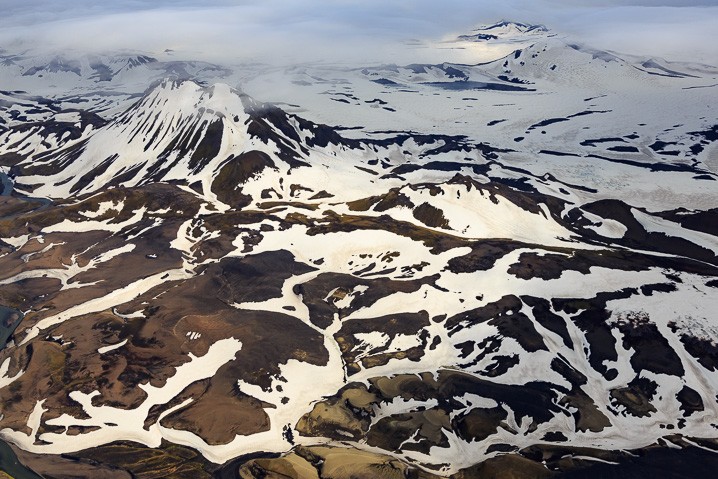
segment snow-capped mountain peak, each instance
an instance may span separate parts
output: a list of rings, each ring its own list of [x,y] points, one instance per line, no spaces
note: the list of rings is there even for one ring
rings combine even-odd
[[[552,36],[549,30],[543,25],[535,25],[503,20],[494,24],[480,26],[474,30],[469,34],[458,36],[459,40],[480,42],[485,41],[520,41],[532,38],[534,39]]]
[[[82,137],[68,142],[60,149],[49,155],[34,154],[16,168],[20,175],[50,175],[51,180],[34,193],[53,197],[79,191],[92,191],[113,181],[125,184],[137,184],[150,179],[194,178],[208,167],[210,171],[229,156],[228,149],[244,148],[248,141],[249,114],[245,112],[245,105],[251,109],[255,102],[226,85],[219,84],[206,88],[192,81],[167,80],[155,83],[134,105],[114,120],[95,131],[86,131]]]
[[[244,106],[241,93],[225,84],[218,83],[210,87],[204,87],[193,81],[188,81],[169,79],[165,79],[154,84],[133,107],[120,117],[119,121],[139,115],[159,114],[163,111],[178,119],[185,116],[202,114],[206,112],[218,116],[237,115],[244,112]]]

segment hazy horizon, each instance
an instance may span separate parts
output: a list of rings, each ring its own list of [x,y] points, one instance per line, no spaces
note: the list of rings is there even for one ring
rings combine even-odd
[[[591,46],[630,54],[662,57],[669,60],[690,61],[718,64],[718,33],[714,27],[718,22],[718,6],[709,1],[604,1],[587,5],[583,2],[567,0],[511,0],[499,5],[483,0],[476,2],[449,0],[440,5],[426,1],[341,1],[311,0],[300,2],[273,0],[264,1],[196,0],[167,1],[125,0],[106,5],[92,0],[79,0],[70,5],[52,0],[9,1],[0,20],[0,48],[56,51],[103,52],[131,50],[155,53],[170,49],[191,58],[228,63],[250,61],[300,62],[305,61],[391,61],[414,60],[405,43],[410,40],[436,41],[467,32],[476,26],[504,19],[528,23],[537,23]]]

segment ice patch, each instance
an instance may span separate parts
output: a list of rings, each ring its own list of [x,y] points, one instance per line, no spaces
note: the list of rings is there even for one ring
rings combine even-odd
[[[128,341],[128,339],[126,339],[114,345],[110,345],[103,347],[102,347],[97,350],[99,354],[104,354],[109,352],[120,348],[125,345]]]

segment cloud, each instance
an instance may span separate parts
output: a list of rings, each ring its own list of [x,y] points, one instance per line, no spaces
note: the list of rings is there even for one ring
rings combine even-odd
[[[169,48],[189,57],[228,62],[255,61],[285,62],[302,61],[401,61],[419,53],[406,48],[406,39],[437,39],[448,34],[466,32],[476,25],[505,18],[545,24],[554,30],[567,33],[589,45],[636,54],[718,63],[714,45],[718,44],[718,9],[712,0],[679,1],[651,0],[582,2],[575,0],[509,0],[500,3],[486,0],[431,0],[306,0],[302,1],[282,0],[120,0],[113,2],[82,0],[67,2],[55,0],[13,0],[4,9],[0,24],[0,46],[81,51],[110,51],[124,49],[159,52]]]
[[[678,7],[629,7],[621,6],[605,10],[592,11],[577,22],[566,21],[565,29],[577,37],[582,36],[598,47],[622,52],[661,57],[673,60],[684,60],[718,64],[718,51],[715,47],[718,43],[718,7],[696,7],[692,8]]]

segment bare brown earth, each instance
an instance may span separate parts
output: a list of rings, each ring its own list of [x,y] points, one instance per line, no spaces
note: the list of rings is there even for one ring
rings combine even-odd
[[[553,417],[551,411],[557,411],[555,392],[539,381],[520,386],[501,385],[457,371],[443,370],[435,377],[430,373],[415,375],[411,374],[371,378],[368,390],[361,384],[350,384],[336,396],[321,402],[301,420],[297,427],[302,434],[330,437],[340,441],[347,431],[357,439],[364,438],[368,444],[389,451],[399,451],[408,447],[428,453],[432,446],[447,447],[448,438],[443,431],[453,430],[465,441],[481,440],[496,433],[499,428],[512,430],[505,421],[507,414],[501,407],[472,409],[468,414],[461,413],[464,405],[453,400],[467,393],[474,393],[508,405],[520,416],[529,416],[533,421],[533,427]],[[439,406],[409,414],[398,414],[387,416],[372,424],[366,421],[367,413],[371,414],[371,405],[379,407],[382,402],[389,401],[395,398],[423,400],[437,399]],[[363,404],[357,404],[349,400],[355,394],[362,398]],[[414,438],[414,443],[407,445],[405,441]]]
[[[285,455],[269,454],[256,454],[252,457],[240,458],[221,466],[209,463],[190,449],[165,443],[158,449],[149,449],[130,443],[116,443],[64,456],[43,456],[18,451],[18,455],[24,463],[40,473],[47,479],[63,479],[91,477],[157,479],[163,478],[176,479],[264,479],[268,478],[307,479],[398,478],[437,479],[443,477],[387,455],[346,447],[298,446]],[[699,479],[710,477],[718,464],[718,456],[710,451],[716,444],[691,438],[704,449],[684,444],[684,449],[666,449],[659,444],[633,451],[611,451],[565,446],[535,446],[498,455],[451,475],[449,479],[527,479],[540,478],[563,479],[650,479],[656,477],[665,477],[673,479]],[[671,436],[671,440],[681,445],[679,437]],[[617,464],[608,464],[599,461],[609,461]]]
[[[21,462],[43,477],[57,479],[71,479],[88,477],[100,477],[110,479],[132,479],[131,473],[127,470],[119,469],[112,465],[97,463],[92,463],[89,461],[80,461],[59,455],[42,455],[29,453],[13,446],[13,451]]]
[[[264,477],[280,477],[308,479],[330,478],[335,479],[367,479],[379,477],[390,479],[402,479],[408,477],[420,479],[428,479],[438,477],[406,464],[390,457],[368,452],[342,448],[314,447],[310,448],[298,448],[289,455],[275,459],[256,459],[244,464],[239,468],[238,477],[245,479]]]
[[[104,254],[132,242],[136,248],[74,276],[63,290],[61,280],[42,275],[12,282],[0,288],[0,304],[28,312],[16,335],[16,344],[40,321],[152,275],[187,268],[182,253],[169,246],[189,219],[189,234],[199,241],[189,254],[194,264],[185,279],[164,282],[114,308],[81,315],[44,330],[28,343],[0,351],[0,364],[9,357],[9,375],[26,372],[1,392],[2,426],[29,434],[28,418],[38,400],[45,400],[40,432],[64,432],[46,422],[65,413],[83,419],[85,413],[68,395],[69,391],[98,392],[93,404],[132,409],[147,399],[139,384],[161,387],[189,357],[206,355],[211,345],[222,339],[236,338],[243,348],[211,378],[190,384],[178,397],[151,410],[145,427],[155,423],[162,413],[192,397],[193,402],[161,419],[162,426],[193,432],[209,444],[226,444],[238,436],[267,431],[271,426],[265,410],[273,407],[239,391],[238,379],[269,391],[281,374],[280,366],[293,359],[324,366],[329,359],[322,332],[338,319],[342,322],[334,334],[348,378],[398,360],[417,361],[438,344],[429,338],[430,325],[440,323],[450,337],[466,329],[486,324],[498,332],[483,339],[456,344],[457,356],[466,359],[467,370],[491,354],[493,361],[470,374],[454,369],[371,377],[365,383],[351,382],[329,397],[319,398],[293,428],[299,434],[344,445],[358,442],[385,452],[368,452],[350,447],[297,447],[284,457],[248,459],[227,477],[347,478],[352,477],[437,477],[434,473],[392,457],[411,450],[429,454],[433,447],[447,447],[449,430],[468,443],[489,439],[500,431],[514,432],[503,404],[508,405],[519,420],[526,418],[532,432],[559,414],[573,417],[577,432],[601,432],[612,424],[584,389],[587,379],[580,368],[591,368],[608,378],[616,372],[605,365],[617,359],[615,330],[621,333],[624,348],[636,350],[629,361],[636,378],[609,391],[611,405],[639,418],[655,413],[656,387],[639,372],[680,376],[686,368],[648,317],[611,318],[608,301],[671,290],[676,286],[676,270],[715,275],[715,267],[688,259],[678,260],[606,246],[592,251],[545,247],[501,239],[467,240],[443,230],[443,213],[426,207],[413,211],[420,224],[397,220],[391,216],[363,216],[360,212],[407,204],[400,191],[354,203],[350,216],[329,211],[321,218],[310,218],[311,204],[300,212],[286,213],[296,203],[268,202],[243,211],[197,215],[202,202],[194,195],[171,185],[157,184],[135,188],[115,188],[93,196],[39,208],[21,200],[0,203],[0,237],[30,236],[21,249],[1,244],[0,280],[45,269],[86,268]],[[532,249],[508,267],[508,274],[523,279],[560,277],[565,271],[589,272],[592,266],[640,272],[658,264],[665,268],[665,282],[575,298],[540,298],[517,294],[450,316],[432,317],[425,311],[351,320],[349,315],[395,293],[413,293],[424,287],[439,289],[439,275],[414,278],[425,264],[409,266],[401,280],[325,271],[297,285],[292,292],[308,308],[310,324],[306,324],[287,309],[285,313],[235,308],[236,304],[280,298],[286,279],[315,271],[318,264],[304,264],[286,250],[253,253],[264,233],[306,224],[309,236],[340,231],[387,230],[423,243],[435,254],[466,246],[471,252],[448,261],[447,271],[466,273],[491,269],[499,259],[519,248]],[[487,460],[455,475],[455,479],[553,477],[595,467],[593,461],[565,456],[590,456],[616,462],[630,460],[619,452],[571,450],[562,431],[548,431],[541,446],[520,450],[509,444],[494,444]],[[208,464],[193,451],[166,444],[156,451],[136,445],[116,444],[76,454],[78,476],[118,467],[117,477],[205,477],[227,470]],[[568,327],[577,327],[591,344],[587,365],[574,365],[557,354],[550,367],[567,380],[569,387],[530,378],[523,384],[503,384],[499,379],[521,362],[517,353],[496,353],[508,339],[528,354],[549,350],[540,327],[556,334],[563,346],[575,347]],[[146,216],[116,232],[47,233],[41,243],[35,236],[43,229],[70,218],[73,222],[109,221],[110,226],[128,221],[143,207]],[[712,371],[718,363],[715,343],[681,332],[681,341],[703,367]],[[435,400],[436,405],[375,420],[375,411],[394,399]],[[420,345],[397,350],[366,345],[360,337],[378,331],[391,340],[401,335],[416,338]],[[685,417],[705,408],[697,392],[685,387],[678,395]],[[491,189],[490,194],[509,197],[534,212],[537,195],[525,195],[502,185]],[[64,467],[66,457],[51,459],[25,454],[23,460],[52,476],[52,466]],[[466,409],[460,400],[469,393],[493,400],[500,406]],[[124,205],[97,218],[83,216],[108,201]],[[238,246],[232,242],[242,234],[244,257],[224,257]],[[647,250],[647,236],[634,231],[631,244]],[[593,211],[618,217],[612,206],[597,205]],[[99,355],[98,349],[126,341],[119,349]],[[75,427],[67,432],[79,436],[93,429]],[[187,339],[190,332],[202,333],[198,340]],[[460,176],[454,181],[479,186]],[[227,174],[253,174],[254,170]],[[351,293],[353,301],[341,303]]]
[[[46,400],[41,432],[63,432],[44,423],[65,413],[81,419],[85,413],[67,396],[68,391],[101,392],[92,402],[125,408],[136,408],[147,396],[137,385],[148,382],[159,387],[188,359],[188,352],[200,357],[219,339],[234,337],[243,343],[237,358],[221,368],[208,384],[190,386],[194,403],[163,420],[173,428],[191,430],[211,444],[227,443],[237,435],[265,431],[270,425],[259,401],[240,394],[235,386],[238,378],[267,388],[279,371],[279,366],[292,358],[323,365],[328,360],[321,335],[292,316],[258,311],[240,311],[231,306],[236,303],[263,300],[279,296],[284,279],[313,269],[295,261],[289,252],[252,256],[245,260],[227,259],[202,269],[200,276],[161,285],[118,309],[118,314],[145,311],[143,318],[126,319],[109,310],[79,316],[61,323],[24,347],[0,351],[0,362],[10,356],[9,375],[26,372],[0,393],[4,426],[30,433],[25,423],[37,400]],[[199,204],[195,197],[167,185],[152,185],[143,189],[127,190],[116,188],[73,204],[53,206],[30,214],[21,221],[0,218],[0,231],[7,236],[31,235],[66,218],[77,222],[110,220],[110,224],[126,221],[140,208],[158,212],[113,234],[103,231],[46,234],[44,244],[32,238],[22,248],[0,257],[1,278],[10,278],[20,272],[51,268],[62,269],[73,263],[85,268],[93,258],[131,242],[136,248],[74,276],[67,284],[86,284],[83,288],[61,290],[60,280],[46,277],[31,278],[0,287],[0,303],[28,311],[22,328],[30,328],[39,321],[76,305],[105,295],[145,277],[183,266],[180,252],[169,247],[181,224],[196,213]],[[120,211],[113,210],[97,218],[88,219],[79,213],[96,211],[100,202],[125,203]],[[205,418],[220,405],[230,413],[212,423]],[[99,355],[97,349],[124,341],[128,343],[119,350]],[[189,331],[201,332],[202,338],[190,342],[186,336]],[[25,330],[18,330],[16,341],[22,341]],[[44,253],[37,253],[52,243],[59,243]]]
[[[0,197],[0,283],[0,304],[26,313],[9,346],[0,351],[0,365],[9,366],[5,379],[24,373],[0,390],[0,426],[29,434],[28,417],[42,400],[38,447],[45,432],[66,433],[78,442],[96,426],[57,427],[47,423],[64,414],[83,420],[85,413],[69,394],[97,392],[92,404],[132,410],[148,398],[141,386],[163,387],[188,361],[206,354],[218,341],[234,338],[242,348],[208,378],[193,382],[167,403],[154,405],[143,423],[192,432],[213,446],[284,425],[284,441],[268,454],[260,450],[222,465],[209,463],[198,451],[165,442],[155,449],[122,441],[52,458],[19,451],[20,459],[50,479],[70,477],[153,478],[436,479],[453,465],[418,461],[458,441],[470,444],[477,457],[448,457],[469,466],[452,474],[451,479],[601,477],[713,477],[718,466],[716,441],[687,437],[686,421],[704,421],[692,430],[707,431],[718,426],[704,411],[715,409],[713,390],[701,384],[718,366],[718,346],[709,323],[703,335],[679,316],[665,326],[641,311],[614,314],[612,306],[633,299],[662,301],[661,295],[689,288],[717,287],[718,257],[705,240],[650,231],[637,218],[634,207],[599,191],[499,163],[498,153],[509,153],[464,137],[388,132],[362,140],[343,138],[336,128],[315,124],[238,93],[243,109],[246,145],[265,144],[272,155],[250,148],[219,157],[231,114],[199,108],[174,128],[162,128],[140,142],[147,152],[162,141],[167,146],[143,159],[117,154],[63,182],[72,195],[50,202],[19,197]],[[427,247],[431,256],[463,249],[443,266],[426,257],[398,268],[403,251],[382,252],[382,270],[321,267],[326,258],[305,260],[279,245],[274,252],[258,249],[265,235],[305,225],[307,241],[336,232],[389,232]],[[458,195],[477,190],[486,199],[487,214],[499,203],[558,225],[566,231],[563,248],[498,237],[466,239],[451,227],[449,214],[432,201],[450,190]],[[62,145],[27,157],[10,144],[0,160],[20,191],[38,192],[45,175],[63,175],[95,160],[82,152],[94,139],[83,137],[86,124],[102,129],[106,121],[86,113],[79,127],[48,124],[11,127],[47,129]],[[575,292],[507,291],[484,303],[482,291],[452,291],[442,275],[469,282],[521,248],[504,272],[507,284],[527,284],[592,273],[595,268],[660,275],[647,284],[598,287],[598,293]],[[293,360],[324,366],[336,352],[345,382],[300,407],[295,424],[270,424],[271,404],[251,396],[238,384],[245,382],[278,395],[272,401],[290,404],[283,390],[282,366]],[[300,167],[320,171],[312,149],[330,146],[319,154],[332,153],[352,171],[392,185],[379,193],[342,204],[333,185],[301,185]],[[628,419],[655,424],[655,444],[638,450],[606,450]],[[716,211],[678,210],[647,214],[707,235],[718,235]],[[163,111],[143,107],[154,96],[151,91],[111,123],[132,128],[138,140]],[[422,290],[459,302],[453,313],[433,313],[435,304],[386,304]],[[133,292],[122,300],[84,309],[51,325],[47,320],[126,288]],[[169,171],[186,159],[190,172],[214,175],[211,181],[167,180]],[[604,449],[572,447],[571,438],[593,432]],[[602,236],[598,220],[616,221],[626,229],[620,238]],[[696,163],[691,167],[665,163],[660,170],[691,172],[716,180]],[[360,311],[380,302],[395,311],[364,315]],[[163,278],[147,291],[131,285],[152,276]],[[202,199],[213,194],[231,208],[226,212]],[[270,180],[257,191],[245,185],[265,174]],[[80,231],[47,232],[65,220]],[[289,300],[278,308],[250,304],[281,298]],[[94,184],[112,166],[119,166],[104,186]],[[671,417],[660,417],[663,404],[674,404]],[[407,183],[423,174],[437,183]],[[440,347],[435,364],[420,362]],[[167,94],[183,82],[164,81]],[[546,376],[530,362],[545,361]],[[286,282],[304,274],[306,278],[285,289]],[[134,249],[102,261],[129,244]],[[567,120],[554,117],[530,128]],[[527,432],[540,434],[525,448]],[[172,245],[196,242],[184,252]],[[596,393],[602,379],[613,382]],[[379,262],[374,252],[361,258]],[[660,380],[677,388],[660,388]]]
[[[210,471],[216,467],[202,458],[196,451],[185,447],[164,443],[157,449],[152,449],[131,443],[116,443],[100,447],[70,455],[69,458],[94,465],[104,465],[130,473],[132,478],[143,479],[210,479],[212,476]],[[98,470],[88,477],[101,477],[102,470]]]
[[[586,448],[573,448],[569,446],[534,446],[511,453],[498,455],[451,475],[451,479],[649,479],[655,477],[663,477],[677,479],[698,479],[710,476],[718,462],[718,457],[715,453],[696,447],[666,450],[658,444],[640,450],[612,452]],[[438,479],[440,476],[388,456],[349,448],[323,447],[297,447],[289,454],[276,458],[251,459],[239,464],[236,472],[224,470],[216,477],[249,479],[272,478],[309,479],[396,478]]]

